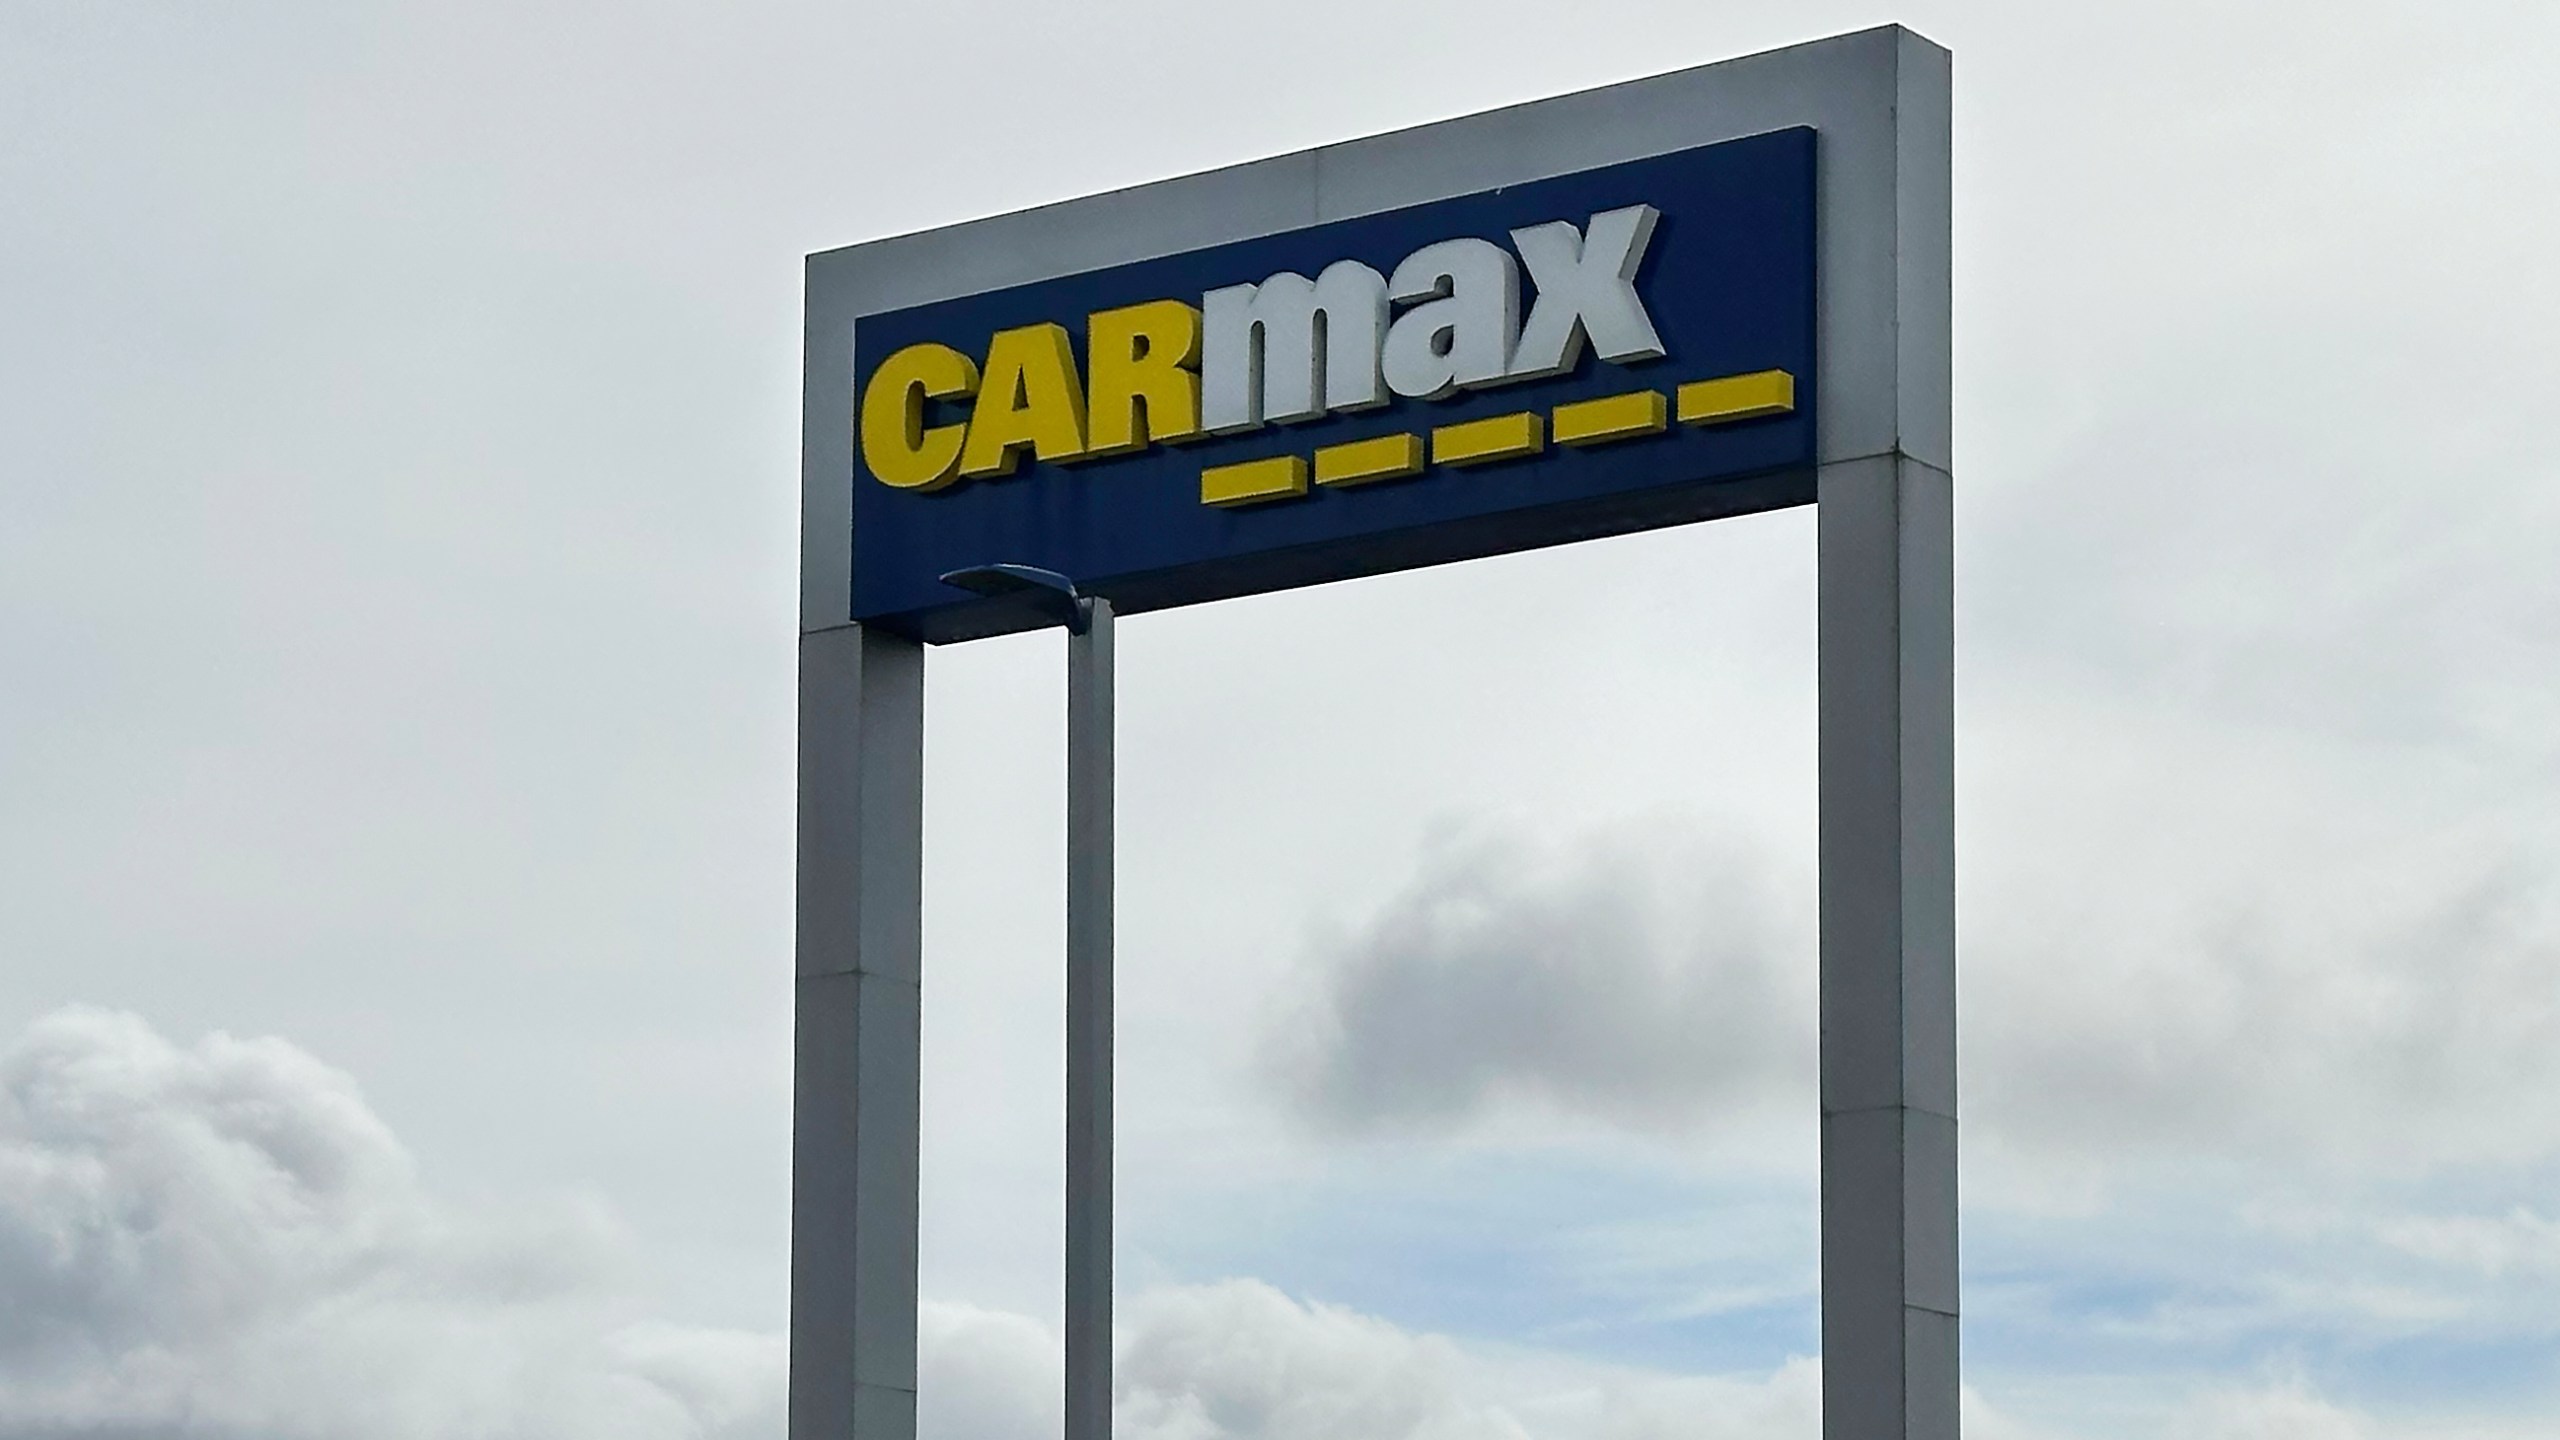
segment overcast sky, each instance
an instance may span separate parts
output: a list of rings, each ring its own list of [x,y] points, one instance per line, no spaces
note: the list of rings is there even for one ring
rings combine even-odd
[[[1358,2],[846,5],[0,2],[0,1435],[268,1440],[779,1436],[787,1239],[799,286],[804,253],[1897,20],[1955,51],[1966,1370],[1976,1440],[2521,1440],[2560,1432],[2560,477],[2547,432],[2560,386],[2560,6],[2524,4]],[[1121,629],[1120,1427],[1152,1440],[1809,1440],[1815,1432],[1811,514],[1795,512],[1149,617]],[[929,685],[925,1440],[1032,1440],[1058,1423],[1060,651],[1048,634],[934,652]]]

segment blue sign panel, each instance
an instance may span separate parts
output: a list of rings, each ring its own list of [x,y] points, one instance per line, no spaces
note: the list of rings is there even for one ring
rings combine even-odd
[[[1429,204],[857,319],[852,618],[937,642],[1040,624],[1036,612],[944,583],[946,573],[1001,563],[1055,570],[1128,613],[1812,501],[1814,497],[1815,134],[1796,128]]]

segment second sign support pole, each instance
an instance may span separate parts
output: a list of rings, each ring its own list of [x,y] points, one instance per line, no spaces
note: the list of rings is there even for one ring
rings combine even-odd
[[[1064,1440],[1110,1440],[1112,1402],[1114,902],[1114,731],[1113,616],[1107,599],[1079,599],[1086,623],[1068,634],[1067,720],[1065,1421]]]

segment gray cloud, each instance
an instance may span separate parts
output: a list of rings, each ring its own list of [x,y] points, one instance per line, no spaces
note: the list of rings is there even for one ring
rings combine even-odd
[[[2306,865],[2290,888],[2243,873],[2167,905],[2098,867],[2077,893],[2019,895],[1967,927],[1963,975],[1968,1117],[1977,1136],[2006,1151],[2079,1161],[2158,1154],[2332,1160],[2394,1174],[2460,1162],[2532,1162],[2560,1150],[2560,945],[2543,882],[2520,864],[2386,853]],[[1429,847],[1405,886],[1362,923],[1315,946],[1302,982],[1310,999],[1272,1025],[1266,1039],[1293,1108],[1332,1127],[1391,1124],[1445,1131],[1524,1105],[1639,1128],[1710,1121],[1769,1098],[1809,1103],[1813,947],[1801,891],[1768,866],[1660,822],[1601,830],[1561,845],[1484,835]]]
[[[1525,1101],[1653,1124],[1673,1123],[1706,1107],[1753,1102],[1807,1080],[1811,1062],[1811,938],[1802,894],[1788,892],[1746,851],[1649,825],[1602,833],[1561,849],[1494,834],[1444,835],[1427,850],[1409,884],[1366,922],[1319,945],[1305,976],[1305,1000],[1284,1012],[1267,1037],[1269,1060],[1305,1116],[1342,1128],[1463,1123],[1502,1103]]]
[[[740,1437],[778,1434],[782,1352],[777,1337],[652,1325],[632,1312],[620,1236],[608,1217],[580,1207],[464,1206],[429,1193],[410,1156],[346,1077],[286,1042],[214,1036],[180,1048],[131,1015],[72,1009],[38,1021],[0,1055],[0,1353],[0,1433],[34,1436],[366,1437],[370,1440],[439,1440],[443,1437]]]
[[[2560,1153],[2560,946],[2535,895],[2546,883],[2498,874],[2464,880],[2458,889],[2354,904],[2319,894],[2267,898],[2232,915],[2191,917],[2188,931],[2064,945],[1985,944],[1972,983],[1977,1111],[2001,1140],[2093,1155],[2130,1146],[2189,1153],[2267,1152],[2407,1174],[2454,1163],[2529,1163]]]

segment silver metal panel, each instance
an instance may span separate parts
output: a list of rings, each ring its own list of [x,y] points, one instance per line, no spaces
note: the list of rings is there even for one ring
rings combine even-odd
[[[1946,472],[1896,456],[1827,467],[1818,478],[1822,1283],[1825,1431],[1828,1440],[1905,1440],[1958,1433],[1957,1266],[1953,860],[1952,492]]]
[[[1926,1109],[1906,1108],[1902,1112],[1903,1275],[1908,1305],[1951,1315],[1959,1311],[1959,1262],[1955,1219],[1958,1183],[1956,1122],[1952,1117]]]
[[[916,1420],[916,1396],[914,1390],[865,1384],[855,1391],[849,1428],[822,1432],[830,1434],[867,1436],[914,1435]],[[800,1433],[795,1422],[793,1433]]]
[[[821,275],[828,257],[810,256],[804,268],[803,414],[801,537],[801,628],[804,633],[849,623],[851,610],[851,480],[854,473],[852,327],[856,309],[848,288]]]
[[[1898,1113],[1888,1108],[1836,1114],[1825,1110],[1821,1125],[1820,1333],[1823,1362],[1823,1434],[1826,1440],[1906,1440],[1896,1425],[1908,1408],[1904,1349],[1906,1317],[1901,1276],[1905,1224]]]
[[[1897,1440],[1959,1440],[1961,1415],[1955,1380],[1960,1368],[1959,1321],[1955,1314],[1916,1309],[1906,1312],[1903,1363],[1906,1376],[1946,1377],[1946,1384],[1913,1388],[1897,1423],[1870,1433],[1893,1436]],[[1832,1429],[1826,1421],[1830,1440],[1842,1440],[1859,1432]]]
[[[1952,57],[1948,51],[1906,31],[1896,36],[1897,80],[1895,87],[1895,294],[1897,450],[1905,456],[1952,473]]]
[[[922,651],[915,643],[852,626],[801,637],[800,778],[791,1320],[790,1431],[794,1437],[860,1435],[888,1440],[912,1434],[916,1360],[916,1256],[919,1144]]]
[[[852,1374],[858,1384],[914,1391],[917,1363],[918,1200],[920,1188],[920,988],[911,982],[870,974],[856,974],[855,1146]]]
[[[1907,1042],[1902,1055],[1904,1092],[1910,1104],[1950,1116],[1956,1112],[1956,975],[1954,807],[1954,631],[1953,482],[1947,471],[1908,459],[1901,462],[1897,650],[1902,686],[1899,702],[1902,751],[1898,778],[1904,805],[1899,880],[1907,897],[1901,911],[1901,989],[1906,1035],[1934,1037],[1932,1043]]]
[[[1108,1440],[1111,1430],[1114,1201],[1113,1102],[1114,1026],[1114,616],[1107,600],[1091,599],[1088,629],[1068,637],[1067,798],[1065,1391],[1065,1440]]]
[[[882,632],[842,627],[802,636],[800,666],[797,933],[797,972],[804,975],[860,970],[916,982],[920,974],[922,877],[921,857],[923,646]],[[918,816],[911,824],[892,817]]]
[[[790,1405],[793,1434],[843,1435],[821,1417],[849,1415],[859,1389],[915,1390],[918,990],[910,983],[846,972],[796,980],[795,1082]]]

